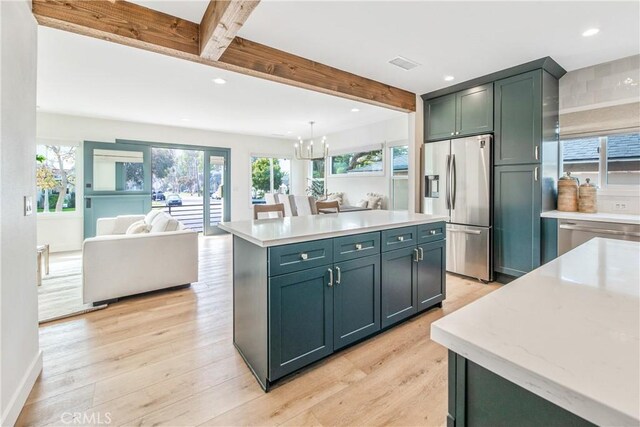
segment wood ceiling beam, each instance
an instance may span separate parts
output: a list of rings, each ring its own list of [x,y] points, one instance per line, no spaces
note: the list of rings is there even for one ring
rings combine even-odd
[[[205,12],[200,24],[200,55],[211,60],[218,60],[222,54],[231,43],[239,30],[258,4],[260,0],[211,0]]]
[[[406,112],[416,111],[416,97],[413,93],[350,73],[238,37],[225,49],[218,61],[200,56],[200,26],[195,23],[121,0],[36,0],[32,0],[33,12],[39,24],[46,26],[135,47],[212,66],[332,95]]]

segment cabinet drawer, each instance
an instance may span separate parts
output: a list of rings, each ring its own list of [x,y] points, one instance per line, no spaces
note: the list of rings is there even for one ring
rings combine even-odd
[[[269,249],[269,276],[274,276],[321,266],[333,263],[333,247],[331,239],[322,240],[285,245],[273,247]]]
[[[446,233],[446,222],[436,222],[417,226],[417,234],[418,244],[428,243],[445,239]]]
[[[372,232],[374,233],[369,233],[343,237],[334,239],[334,262],[339,262],[377,254],[380,253],[380,232]]]
[[[417,244],[416,227],[412,226],[413,227],[406,227],[382,231],[381,235],[382,241],[382,252],[385,252],[397,249],[414,246]]]

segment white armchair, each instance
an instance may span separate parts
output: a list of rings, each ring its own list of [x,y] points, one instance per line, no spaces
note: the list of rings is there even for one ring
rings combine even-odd
[[[198,233],[180,226],[177,231],[151,232],[136,234],[125,234],[128,226],[145,218],[145,215],[98,219],[97,224],[97,236],[85,240],[83,246],[83,302],[97,305],[104,302],[116,300],[121,297],[162,289],[188,285],[198,280]]]

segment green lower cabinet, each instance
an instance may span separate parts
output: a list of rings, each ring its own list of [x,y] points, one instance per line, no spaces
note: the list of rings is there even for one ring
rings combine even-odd
[[[334,312],[333,289],[329,284],[331,265],[311,269],[269,278],[269,380],[272,381],[325,357],[333,352],[333,324]]]
[[[416,263],[418,252],[417,247],[412,247],[399,249],[383,253],[382,256],[382,276],[381,291],[382,305],[381,303],[382,313],[381,326],[384,328],[409,317],[417,312],[417,282],[416,278],[417,274]]]
[[[419,256],[419,261],[417,264],[417,279],[418,283],[417,288],[417,310],[421,311],[441,302],[445,299],[445,289],[446,253],[445,240],[435,242],[418,246]]]
[[[334,351],[380,330],[380,255],[374,255],[366,257],[334,264],[335,282],[333,287],[334,305]]]
[[[449,349],[448,366],[448,379],[449,389],[447,427],[498,426],[541,427],[594,427],[592,423],[547,400],[450,350]]]

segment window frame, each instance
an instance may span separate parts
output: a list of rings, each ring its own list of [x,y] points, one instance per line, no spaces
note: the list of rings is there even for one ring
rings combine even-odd
[[[347,151],[340,150],[337,154],[327,156],[328,162],[325,160],[325,180],[328,176],[334,178],[370,177],[377,176],[386,176],[386,167],[387,157],[384,143],[380,145],[355,147]],[[333,171],[332,162],[334,157],[360,152],[365,152],[380,151],[382,157],[381,161],[382,169],[379,171],[351,173],[334,174]]]
[[[402,140],[387,144],[387,148],[389,155],[389,169],[390,173],[389,186],[389,208],[393,208],[395,204],[394,181],[399,180],[407,180],[407,187],[409,186],[410,163],[408,160],[407,169],[407,175],[395,175],[394,173],[393,162],[394,158],[393,153],[394,148],[401,147],[407,147],[408,159],[409,160],[410,147],[408,141]],[[407,208],[400,211],[409,211],[409,201],[410,197],[411,197],[407,188],[408,196],[407,203]]]
[[[253,187],[252,166],[254,158],[265,158],[283,160],[288,160],[290,168],[289,173],[289,193],[292,194],[293,184],[293,174],[294,164],[293,159],[290,155],[274,154],[254,153],[250,153],[248,161],[249,169],[248,173],[249,181],[250,186],[248,190],[249,196],[249,205],[252,209],[254,205],[251,190]],[[273,177],[270,173],[270,188],[274,189],[273,188]]]
[[[610,132],[604,135],[600,132],[596,133],[577,136],[572,135],[565,138],[560,137],[559,170],[559,175],[564,176],[564,142],[568,140],[591,137],[598,138],[599,143],[598,148],[598,179],[596,184],[598,194],[605,196],[620,196],[637,195],[640,190],[640,185],[634,185],[608,184],[608,161],[607,154],[608,140],[609,136],[640,132],[640,130],[626,130],[624,131],[616,131]]]

